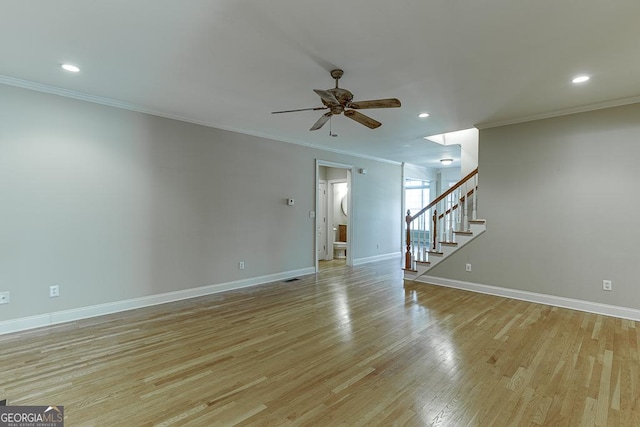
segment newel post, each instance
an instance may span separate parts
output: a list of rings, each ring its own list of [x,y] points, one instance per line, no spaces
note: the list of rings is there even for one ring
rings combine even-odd
[[[406,221],[406,244],[405,265],[405,269],[410,270],[412,269],[412,265],[411,242],[411,233],[410,229],[412,220],[412,218],[410,214],[410,210],[407,210],[407,214],[405,219]]]

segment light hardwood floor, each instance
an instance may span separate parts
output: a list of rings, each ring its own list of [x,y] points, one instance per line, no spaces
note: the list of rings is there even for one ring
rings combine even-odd
[[[640,335],[636,322],[435,286],[402,281],[399,262],[385,262],[350,268],[331,262],[320,273],[289,283],[281,282],[21,333],[0,336],[0,398],[6,397],[12,405],[64,405],[66,426],[130,426],[301,425],[318,426],[355,425],[462,426],[552,425],[640,426]]]

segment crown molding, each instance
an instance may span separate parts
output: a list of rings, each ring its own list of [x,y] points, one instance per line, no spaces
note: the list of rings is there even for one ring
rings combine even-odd
[[[355,153],[345,150],[336,149],[298,141],[285,138],[279,138],[259,132],[249,131],[226,126],[216,123],[205,121],[195,120],[187,117],[171,114],[158,110],[151,109],[138,105],[109,98],[84,93],[26,80],[21,79],[0,74],[0,84],[12,86],[74,99],[151,115],[222,130],[288,143],[328,152],[395,165],[401,165],[401,162]]]
[[[474,125],[477,128],[481,130],[539,120],[547,119],[557,117],[602,109],[628,105],[636,103],[640,103],[640,95],[631,97],[617,99],[598,103],[558,110],[550,112],[538,114],[500,121],[481,123]]]

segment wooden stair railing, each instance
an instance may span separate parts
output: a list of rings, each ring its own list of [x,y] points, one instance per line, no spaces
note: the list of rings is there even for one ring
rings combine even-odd
[[[427,262],[429,252],[438,253],[441,243],[454,243],[454,232],[465,232],[469,230],[468,209],[472,211],[471,220],[477,220],[477,205],[478,167],[427,205],[413,216],[408,210],[405,218],[406,224],[406,237],[405,270],[414,270],[414,262]]]

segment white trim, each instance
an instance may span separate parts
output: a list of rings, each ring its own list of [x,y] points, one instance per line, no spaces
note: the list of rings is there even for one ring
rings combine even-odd
[[[319,177],[320,167],[319,161],[316,157],[315,161],[314,176],[314,208],[313,206],[314,214],[314,218],[313,222],[314,226],[313,231],[313,236],[314,266],[314,274],[319,272],[318,246],[318,235],[317,231],[318,227],[318,209],[320,204],[319,199],[319,191],[320,175]]]
[[[322,260],[328,260],[333,258],[333,248],[330,248],[329,241],[329,222],[325,221],[322,225],[320,219],[323,218],[328,219],[328,183],[326,179],[318,179],[317,199],[318,199],[316,207],[316,234],[315,232],[316,240],[315,244],[316,248],[316,264],[320,259],[317,255],[319,243],[324,245],[324,251],[322,254]],[[318,241],[317,237],[318,235],[317,230],[323,228],[324,241]],[[321,194],[322,187],[324,184],[324,194]],[[324,207],[322,212],[319,207]],[[317,272],[317,265],[316,270]]]
[[[407,163],[403,162],[401,169],[401,180],[400,185],[401,201],[400,224],[400,251],[402,254],[405,250],[407,242],[406,241],[406,191],[405,187],[406,175],[406,170],[405,170]]]
[[[355,244],[354,233],[354,220],[357,216],[357,207],[354,207],[353,198],[355,187],[353,172],[353,168],[348,168],[347,171],[347,243],[347,251],[346,255],[347,259],[346,264],[348,266],[353,266],[353,256]]]
[[[370,257],[355,259],[353,261],[353,266],[361,265],[363,264],[382,261],[393,259],[397,260],[398,258],[402,256],[402,252],[396,252],[392,253],[384,254]]]
[[[538,114],[500,121],[481,123],[474,125],[477,128],[481,130],[491,128],[515,124],[563,116],[602,109],[628,105],[640,102],[640,96],[634,96],[632,97],[624,98],[576,107],[564,109]]]
[[[636,309],[599,303],[557,296],[488,285],[430,276],[421,276],[413,281],[475,292],[498,296],[553,306],[620,318],[640,321],[640,310]]]
[[[353,169],[354,165],[340,163],[318,159],[316,159],[317,165],[320,166],[343,169]]]
[[[154,295],[107,303],[39,315],[9,320],[0,322],[0,335],[15,332],[62,323],[69,322],[151,306],[223,292],[282,280],[316,273],[313,267],[301,269],[240,280]]]
[[[117,108],[185,122],[247,135],[254,136],[307,147],[323,151],[329,152],[396,165],[400,165],[401,162],[351,152],[344,150],[307,143],[285,138],[279,138],[273,135],[225,126],[220,124],[176,115],[105,97],[91,95],[80,92],[16,78],[0,74],[0,84],[46,93]]]

